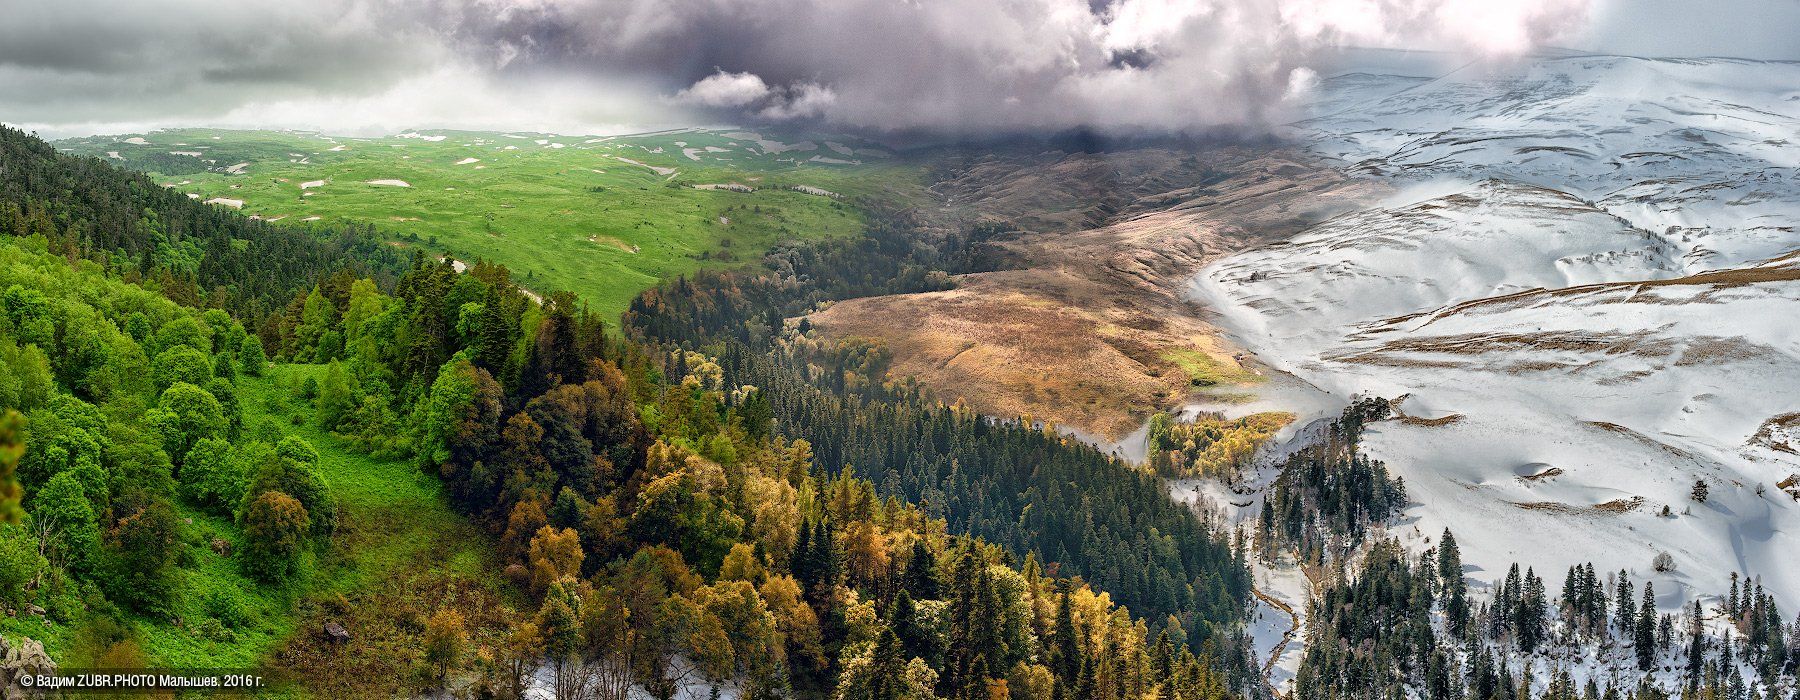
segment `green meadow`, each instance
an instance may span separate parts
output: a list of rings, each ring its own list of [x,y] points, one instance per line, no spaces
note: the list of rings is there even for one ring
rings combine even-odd
[[[577,137],[542,134],[426,131],[381,138],[332,137],[313,133],[184,129],[129,136],[92,137],[58,142],[58,148],[149,172],[163,184],[267,220],[298,223],[355,221],[370,224],[395,245],[466,259],[484,258],[505,264],[533,292],[572,291],[610,318],[622,312],[636,294],[662,280],[709,267],[749,264],[783,241],[852,235],[863,223],[856,204],[873,197],[902,202],[922,194],[921,172],[875,144],[833,137],[767,136],[744,130],[686,130],[617,137]]]

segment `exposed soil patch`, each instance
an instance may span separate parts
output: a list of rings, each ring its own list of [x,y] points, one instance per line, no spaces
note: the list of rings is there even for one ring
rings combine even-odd
[[[1455,413],[1435,418],[1424,418],[1406,415],[1395,416],[1399,422],[1405,425],[1423,427],[1435,427],[1453,424],[1464,419],[1464,415]]]
[[[634,254],[639,252],[639,247],[628,243],[615,237],[598,234],[594,234],[589,236],[587,240],[592,243],[603,246],[617,249],[625,252]]]
[[[1619,515],[1635,511],[1645,503],[1644,497],[1633,497],[1613,500],[1590,506],[1578,506],[1565,503],[1544,501],[1538,502],[1513,502],[1512,504],[1522,509],[1570,515]]]
[[[1769,449],[1790,454],[1800,454],[1800,445],[1795,444],[1800,441],[1800,413],[1786,413],[1771,417],[1763,422],[1755,433],[1748,441],[1749,445],[1765,447]]]

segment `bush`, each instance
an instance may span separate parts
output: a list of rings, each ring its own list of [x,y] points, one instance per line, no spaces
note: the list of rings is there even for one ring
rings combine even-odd
[[[241,593],[233,589],[215,589],[208,592],[203,602],[205,613],[218,621],[228,628],[237,629],[250,624],[253,620],[250,609],[243,599]]]
[[[48,566],[46,559],[38,553],[38,541],[24,526],[12,524],[0,524],[0,601],[16,609],[31,600],[31,593],[25,589],[26,585],[38,577]]]
[[[268,583],[283,583],[298,571],[306,532],[310,524],[306,509],[294,498],[280,491],[269,490],[260,493],[247,509],[244,518],[244,532],[246,543],[241,558],[242,566],[248,575]]]
[[[217,642],[230,644],[235,641],[236,635],[219,620],[212,618],[203,618],[194,624],[193,633],[201,638]]]
[[[267,362],[265,351],[261,339],[253,335],[247,335],[241,342],[239,350],[239,359],[244,373],[250,376],[261,376],[264,372]]]

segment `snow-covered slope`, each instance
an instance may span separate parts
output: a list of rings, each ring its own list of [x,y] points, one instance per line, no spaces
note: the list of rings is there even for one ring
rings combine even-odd
[[[1421,543],[1447,526],[1456,532],[1477,583],[1495,579],[1515,560],[1553,577],[1579,561],[1655,577],[1665,606],[1726,588],[1732,570],[1756,574],[1788,606],[1799,604],[1800,503],[1776,486],[1800,465],[1800,240],[1800,64],[1584,57],[1544,59],[1498,70],[1467,68],[1431,81],[1363,74],[1327,80],[1319,116],[1299,124],[1318,150],[1353,172],[1393,182],[1401,193],[1373,207],[1326,221],[1286,243],[1242,253],[1207,267],[1191,290],[1243,344],[1265,361],[1342,398],[1358,392],[1406,397],[1399,407],[1408,417],[1373,426],[1366,449],[1404,477],[1414,502],[1395,532]],[[1653,573],[1650,560],[1661,551],[1674,556],[1674,572]],[[1711,486],[1705,504],[1689,497],[1697,479]]]
[[[1568,57],[1501,67],[1470,66],[1422,84],[1416,78],[1352,74],[1331,78],[1321,96],[1319,116],[1297,124],[1323,153],[1344,160],[1352,171],[1405,180],[1501,177],[1552,187],[1585,198],[1680,247],[1690,271],[1737,265],[1785,253],[1800,221],[1800,129],[1800,63],[1610,57]]]
[[[1310,357],[1340,344],[1346,328],[1363,321],[1407,314],[1452,303],[1534,288],[1554,288],[1598,282],[1680,276],[1679,250],[1580,199],[1555,190],[1491,179],[1471,186],[1437,184],[1404,191],[1385,205],[1333,218],[1289,241],[1235,256],[1211,267],[1196,281],[1211,299],[1226,301],[1212,306],[1232,320],[1231,326],[1280,343],[1285,351],[1269,360],[1277,364],[1291,356]]]

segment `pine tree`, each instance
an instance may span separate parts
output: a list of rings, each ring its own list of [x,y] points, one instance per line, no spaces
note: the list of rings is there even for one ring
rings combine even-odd
[[[477,365],[486,369],[496,377],[505,376],[505,368],[513,350],[515,337],[518,333],[518,324],[510,320],[505,312],[498,290],[490,286],[483,302],[483,308],[477,327],[476,347],[473,359]]]
[[[1607,628],[1608,618],[1607,597],[1603,586],[1592,563],[1588,562],[1584,568],[1584,576],[1587,586],[1585,597],[1588,608],[1589,624],[1590,630],[1596,634],[1601,633]]]
[[[869,672],[869,700],[900,700],[907,696],[906,660],[903,655],[900,640],[891,628],[883,628],[877,636],[872,653],[872,660]]]
[[[1490,612],[1490,634],[1497,639],[1511,635],[1516,638],[1518,632],[1516,625],[1519,615],[1519,607],[1523,587],[1519,565],[1515,562],[1511,566],[1492,604]]]
[[[1695,599],[1692,609],[1690,627],[1690,640],[1688,652],[1688,664],[1686,670],[1686,689],[1691,692],[1698,689],[1699,684],[1705,660],[1705,646],[1703,634],[1703,613],[1700,601]]]
[[[1049,655],[1051,669],[1062,682],[1071,684],[1076,681],[1080,671],[1081,654],[1078,633],[1074,623],[1069,592],[1065,588],[1060,595],[1055,615],[1054,626]]]
[[[1545,638],[1546,610],[1546,594],[1542,580],[1535,576],[1532,570],[1528,569],[1525,576],[1525,589],[1519,604],[1516,626],[1519,648],[1526,653],[1532,653]]]
[[[1447,527],[1443,532],[1438,550],[1437,566],[1439,579],[1444,590],[1445,613],[1449,630],[1453,636],[1461,636],[1466,629],[1470,613],[1467,598],[1466,582],[1463,577],[1459,548],[1451,531]]]
[[[1633,631],[1633,625],[1636,615],[1633,602],[1636,598],[1633,594],[1634,588],[1626,572],[1622,570],[1617,574],[1615,594],[1614,598],[1617,608],[1614,619],[1621,635],[1630,635]]]
[[[941,597],[936,556],[921,537],[915,540],[905,570],[905,586],[915,599],[924,600],[934,600]]]
[[[1657,622],[1653,587],[1653,583],[1647,581],[1644,587],[1642,603],[1636,618],[1634,633],[1634,643],[1639,669],[1647,672],[1654,666],[1656,654],[1655,641],[1655,634]]]
[[[997,660],[1005,657],[999,626],[1001,613],[987,569],[987,564],[975,544],[966,545],[953,568],[950,592],[948,654],[944,677],[947,696],[953,698],[977,698],[985,683],[990,656]]]
[[[1732,572],[1730,576],[1731,581],[1728,595],[1725,606],[1725,611],[1729,619],[1734,621],[1739,617],[1740,598],[1739,575],[1737,572]]]

